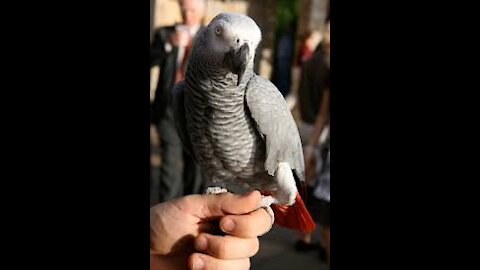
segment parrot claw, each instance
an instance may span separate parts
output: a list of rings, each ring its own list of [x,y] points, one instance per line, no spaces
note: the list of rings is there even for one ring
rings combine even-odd
[[[228,192],[228,190],[222,187],[208,187],[206,190],[205,194],[213,194],[215,195],[224,193]]]

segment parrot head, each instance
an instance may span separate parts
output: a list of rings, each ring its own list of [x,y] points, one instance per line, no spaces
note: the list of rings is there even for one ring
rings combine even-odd
[[[238,76],[238,80],[237,84],[239,84],[247,66],[253,63],[256,49],[261,39],[261,33],[260,29],[254,20],[247,16],[242,14],[232,13],[221,13],[216,16],[200,34],[200,39],[204,49],[206,47],[209,52],[205,57],[211,57],[220,61],[215,62],[223,68],[227,69]]]

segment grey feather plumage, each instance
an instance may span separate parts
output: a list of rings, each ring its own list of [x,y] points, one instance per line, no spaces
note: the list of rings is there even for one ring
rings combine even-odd
[[[191,148],[196,160],[212,184],[218,186],[267,190],[275,192],[277,188],[274,176],[279,162],[287,162],[303,181],[304,168],[302,147],[296,124],[282,95],[270,81],[255,74],[253,70],[253,59],[254,51],[260,40],[259,28],[252,19],[243,15],[223,13],[214,18],[208,27],[198,34],[190,58],[184,82],[177,85],[174,92],[174,105],[178,131],[185,145]],[[226,43],[240,52],[239,45],[235,48],[235,43],[246,44],[254,50],[247,52],[250,57],[238,75],[226,66],[223,55],[227,55]],[[214,27],[220,27],[226,33],[218,43]]]

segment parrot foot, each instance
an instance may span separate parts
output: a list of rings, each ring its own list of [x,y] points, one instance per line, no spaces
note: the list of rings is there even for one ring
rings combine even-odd
[[[215,195],[225,193],[229,191],[225,188],[219,187],[208,187],[206,190],[205,194],[213,194]]]
[[[266,196],[262,195],[260,202],[260,207],[270,207],[271,204],[276,203],[277,203],[276,199],[271,196]]]

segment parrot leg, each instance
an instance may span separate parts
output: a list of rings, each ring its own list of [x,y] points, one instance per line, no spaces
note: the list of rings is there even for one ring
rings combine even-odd
[[[214,195],[225,193],[229,191],[225,188],[221,187],[208,187],[206,190],[205,194],[216,194]]]
[[[277,182],[278,188],[277,193],[276,191],[275,196],[279,204],[292,205],[295,203],[296,194],[298,193],[295,181],[291,168],[289,164],[285,162],[280,162],[275,176]]]

